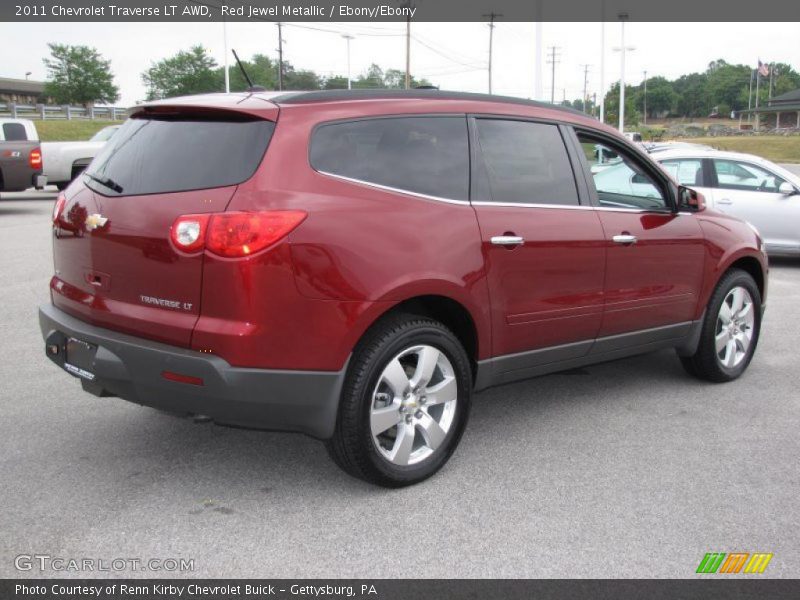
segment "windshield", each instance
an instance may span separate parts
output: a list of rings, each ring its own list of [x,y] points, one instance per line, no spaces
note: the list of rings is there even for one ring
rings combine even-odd
[[[97,155],[86,172],[86,184],[94,190],[104,195],[133,195],[174,192],[227,186],[238,184],[250,178],[261,161],[274,129],[274,122],[239,117],[216,119],[176,116],[167,118],[130,118]]]

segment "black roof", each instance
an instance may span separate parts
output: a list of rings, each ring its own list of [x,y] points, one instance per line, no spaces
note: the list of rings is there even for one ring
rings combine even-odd
[[[280,104],[295,104],[352,100],[389,99],[442,99],[493,102],[537,107],[558,110],[577,115],[588,117],[585,113],[574,109],[558,105],[515,97],[488,94],[428,89],[397,90],[393,89],[356,89],[354,90],[332,90],[288,92],[269,98],[274,102]]]
[[[800,89],[797,89],[772,98],[768,101],[771,103],[776,102],[800,102]]]

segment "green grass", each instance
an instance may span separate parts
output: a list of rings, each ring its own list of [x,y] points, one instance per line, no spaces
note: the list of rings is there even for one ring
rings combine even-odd
[[[708,145],[721,150],[735,151],[757,155],[772,161],[781,163],[800,163],[800,135],[786,136],[766,136],[702,137],[685,138],[684,141]]]
[[[98,131],[104,127],[115,124],[121,124],[123,121],[97,120],[33,120],[40,137],[40,140],[45,142],[62,141],[84,141],[89,139]]]

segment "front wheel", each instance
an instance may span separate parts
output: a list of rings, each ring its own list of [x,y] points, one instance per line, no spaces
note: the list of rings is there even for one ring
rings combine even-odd
[[[472,383],[469,359],[455,335],[441,323],[424,317],[397,315],[380,322],[366,336],[354,353],[343,391],[334,436],[327,444],[328,451],[335,462],[349,474],[385,487],[399,487],[414,484],[430,476],[445,464],[457,446],[468,418]]]
[[[700,378],[715,382],[725,382],[738,378],[745,370],[752,359],[759,338],[761,322],[761,297],[758,287],[750,274],[739,269],[731,269],[720,280],[709,302],[702,327],[700,341],[696,353],[689,357],[681,357],[682,364],[689,373]]]

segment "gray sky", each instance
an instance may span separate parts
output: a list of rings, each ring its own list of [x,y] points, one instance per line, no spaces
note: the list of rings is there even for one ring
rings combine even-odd
[[[221,64],[224,58],[222,23],[0,23],[0,37],[3,41],[3,58],[0,62],[0,76],[23,78],[29,70],[33,79],[44,79],[46,74],[41,58],[48,54],[46,43],[89,44],[112,61],[112,68],[121,91],[120,105],[129,105],[145,97],[140,75],[153,62],[199,43]],[[626,55],[626,82],[639,84],[646,68],[649,77],[662,75],[671,79],[685,73],[705,70],[708,63],[718,58],[754,66],[758,60],[790,63],[800,69],[800,23],[627,23],[625,44],[637,47]],[[351,43],[352,72],[354,77],[374,62],[385,68],[405,69],[405,23],[323,23],[288,24],[284,29],[284,55],[295,67],[312,69],[324,75],[346,74],[346,43],[340,34],[346,32],[356,36]],[[412,73],[426,77],[444,89],[485,92],[487,88],[488,26],[484,23],[412,23]],[[550,45],[559,46],[560,63],[556,67],[556,99],[581,97],[583,87],[583,64],[590,64],[588,94],[600,90],[600,23],[544,23],[543,28],[543,63]],[[493,92],[526,97],[534,97],[535,25],[531,23],[498,23],[495,30]],[[276,56],[277,28],[273,23],[227,23],[228,43],[245,59],[258,52]],[[620,78],[620,55],[611,48],[620,45],[620,23],[607,23],[606,28],[606,86]],[[550,66],[542,64],[544,98],[549,100],[551,85]],[[316,27],[334,32],[312,30],[306,27]]]

